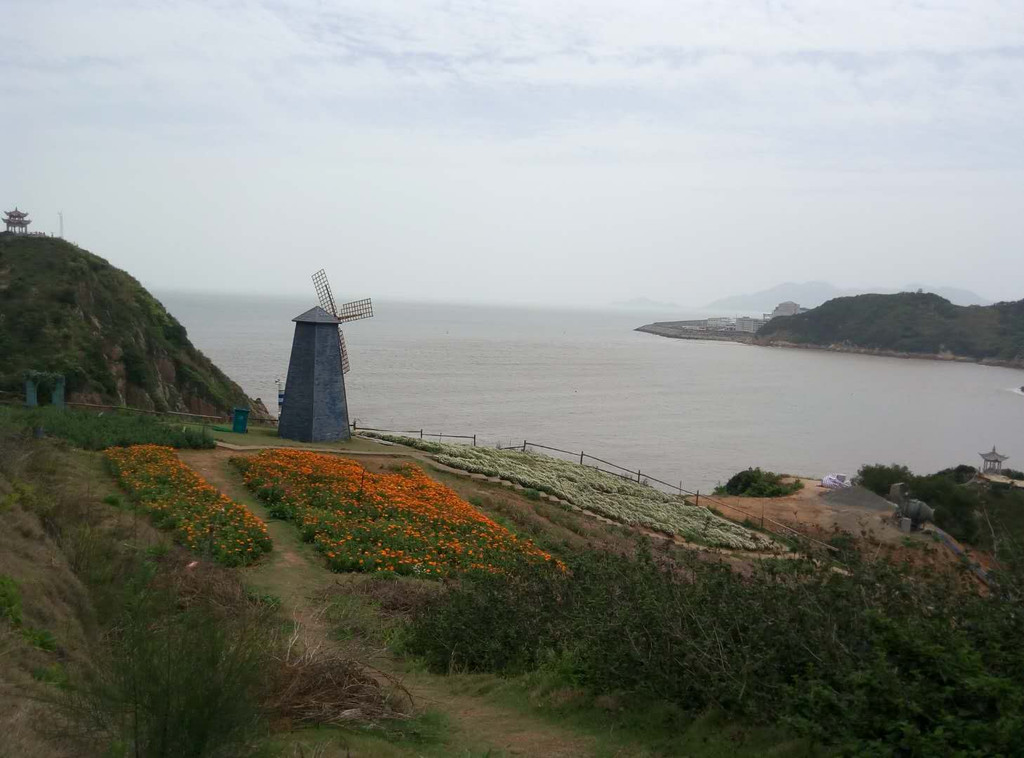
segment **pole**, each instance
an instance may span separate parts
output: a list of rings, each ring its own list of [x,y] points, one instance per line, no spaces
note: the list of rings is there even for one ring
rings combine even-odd
[[[764,511],[765,505],[763,500],[762,499],[762,504],[761,523],[761,527],[763,530],[764,526]]]
[[[527,443],[526,439],[525,441],[524,439],[522,452],[526,452]]]
[[[476,434],[474,434],[473,437],[473,443],[472,443],[474,447],[476,446],[477,442]]]
[[[637,477],[637,483],[639,484],[641,481],[641,474],[639,469],[638,468]]]
[[[698,489],[696,493],[695,505],[699,507],[699,500],[700,494]]]
[[[580,456],[580,465],[582,466],[584,462],[584,453],[585,452],[581,451]]]
[[[422,440],[424,436],[424,432],[422,428],[420,431],[420,439]]]

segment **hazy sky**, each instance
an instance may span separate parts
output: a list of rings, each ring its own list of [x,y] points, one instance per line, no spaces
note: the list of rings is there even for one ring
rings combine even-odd
[[[124,267],[150,287],[308,293],[310,272],[325,265],[338,291],[351,296],[597,305],[641,296],[692,304],[789,280],[821,279],[852,286],[903,284],[912,281],[964,286],[996,299],[1024,298],[1024,2],[1020,0],[790,0],[780,1],[530,0],[198,2],[0,0],[0,206],[29,208],[39,230],[55,232],[62,208],[68,238]]]

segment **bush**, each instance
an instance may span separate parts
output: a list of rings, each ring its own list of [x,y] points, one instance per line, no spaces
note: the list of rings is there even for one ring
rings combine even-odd
[[[0,575],[0,620],[5,621],[16,627],[20,626],[22,622],[22,608],[20,591],[16,583],[10,576]]]
[[[957,484],[966,484],[975,478],[977,471],[975,467],[966,464],[962,464],[955,467],[944,469],[937,472],[932,476],[942,476],[950,479]]]
[[[1014,469],[1006,468],[1001,470],[1002,475],[1014,480],[1024,480],[1024,472]]]
[[[746,578],[724,566],[685,555],[682,566],[662,567],[643,549],[633,558],[588,552],[570,561],[568,574],[528,565],[506,574],[465,576],[415,614],[406,642],[435,671],[466,670],[517,674],[539,670],[568,686],[595,694],[616,693],[639,705],[666,701],[689,714],[713,708],[754,723],[780,723],[847,753],[879,755],[1011,754],[1024,741],[1024,650],[1008,642],[1024,634],[1024,606],[1019,579],[1004,579],[1004,592],[984,597],[959,586],[953,576],[910,577],[886,562],[861,562],[852,553],[844,574],[810,561],[786,561],[786,567],[760,565]]]
[[[97,450],[141,444],[157,444],[177,448],[214,448],[215,443],[212,437],[203,430],[184,426],[149,416],[114,412],[96,413],[89,411],[62,410],[48,406],[37,408],[0,407],[0,426],[31,432],[41,427],[45,434],[67,440],[76,446],[89,450]]]
[[[784,482],[782,475],[756,468],[749,468],[739,472],[729,479],[725,485],[716,488],[715,493],[721,495],[728,495],[750,497],[780,497],[790,495],[802,489],[804,483],[798,479],[790,482]]]
[[[860,485],[883,497],[888,497],[892,485],[898,483],[909,483],[914,476],[908,467],[897,464],[886,465],[882,464],[863,465],[858,472],[856,481]]]
[[[93,667],[87,676],[74,675],[66,701],[67,711],[89,742],[124,745],[124,755],[184,756],[242,755],[260,727],[260,702],[266,687],[271,640],[269,618],[243,603],[232,602],[225,608],[221,588],[192,584],[186,599],[156,564],[139,564],[127,579],[121,599],[122,610],[113,618],[106,636],[109,644],[94,651]],[[215,575],[208,575],[201,583],[216,582]]]

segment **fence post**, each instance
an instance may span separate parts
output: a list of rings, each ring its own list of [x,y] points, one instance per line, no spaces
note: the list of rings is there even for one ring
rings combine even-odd
[[[679,495],[682,496],[682,483],[680,480],[679,485]]]
[[[524,439],[522,452],[526,452],[527,443],[526,439],[525,441]]]
[[[638,470],[637,475],[637,479],[638,485],[641,481],[641,474],[639,469]]]
[[[580,465],[582,466],[584,462],[584,453],[585,452],[581,451],[580,456]]]
[[[695,506],[699,506],[699,499],[700,495],[699,490],[699,488],[696,492]]]
[[[472,443],[474,447],[476,446],[477,442],[476,434],[474,434],[473,437],[473,443]]]
[[[424,432],[422,428],[421,427],[420,434],[420,439],[422,440],[424,436]]]

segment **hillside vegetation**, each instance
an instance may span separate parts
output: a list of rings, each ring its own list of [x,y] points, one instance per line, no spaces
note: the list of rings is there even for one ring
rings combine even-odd
[[[1005,363],[1024,367],[1024,301],[998,303],[990,306],[957,306],[936,295],[927,293],[902,293],[890,295],[872,294],[837,298],[803,314],[773,319],[758,332],[758,341],[766,344],[789,343],[820,346],[832,346],[925,355],[949,355],[996,363]]]
[[[119,404],[148,409],[212,414],[227,412],[234,406],[252,406],[242,390],[190,343],[185,328],[135,279],[99,257],[57,238],[0,236],[0,390],[20,392],[25,370],[60,372],[66,377],[69,401]]]

